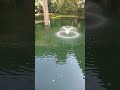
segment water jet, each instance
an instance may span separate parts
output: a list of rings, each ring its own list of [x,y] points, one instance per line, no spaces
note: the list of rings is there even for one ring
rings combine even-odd
[[[57,31],[56,35],[61,38],[71,39],[79,37],[80,34],[77,32],[77,28],[76,28],[72,26],[62,26],[58,32]]]

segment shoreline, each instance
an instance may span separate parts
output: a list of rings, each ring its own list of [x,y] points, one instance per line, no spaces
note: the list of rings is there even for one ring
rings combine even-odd
[[[82,16],[80,17],[76,15],[68,15],[54,14],[49,14],[49,16],[50,20],[55,19],[73,19],[84,20],[85,18],[85,16]],[[41,14],[35,14],[35,24],[42,23],[44,22],[43,18],[45,17]]]

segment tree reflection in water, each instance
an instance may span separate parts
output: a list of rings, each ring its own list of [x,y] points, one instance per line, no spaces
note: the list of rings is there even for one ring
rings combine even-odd
[[[52,86],[50,87],[48,83],[52,76],[54,76],[52,82],[54,79],[53,89],[51,90],[55,90],[55,88],[54,84],[58,87],[62,89],[68,88],[67,89],[71,90],[75,89],[75,90],[79,89],[84,90],[85,86],[85,65],[85,40],[84,21],[81,20],[81,26],[80,24],[76,24],[76,20],[72,20],[72,19],[65,20],[61,19],[62,20],[53,20],[53,24],[51,21],[51,26],[46,31],[45,27],[43,30],[42,24],[40,24],[36,25],[36,46],[35,50],[36,60],[36,90],[40,89],[40,88],[37,84],[37,83],[41,83],[41,90],[42,89],[50,90],[47,87],[52,88]],[[55,36],[56,32],[64,25],[74,25],[74,27],[81,27],[77,29],[80,34],[81,32],[81,36],[75,39],[63,39]],[[47,70],[45,69],[49,67],[49,69],[46,69],[50,72],[49,76],[43,73],[44,70]],[[45,78],[46,82],[45,80],[44,83],[46,83],[46,86],[43,85],[43,82],[42,82],[41,82],[42,78]],[[40,68],[41,72],[37,70]],[[78,82],[80,85],[80,82],[82,86],[78,85]],[[59,77],[60,75],[61,77],[61,78]],[[56,80],[59,79],[61,80]],[[41,73],[43,74],[40,74]],[[75,84],[72,84],[73,83]],[[66,85],[63,85],[64,84]]]

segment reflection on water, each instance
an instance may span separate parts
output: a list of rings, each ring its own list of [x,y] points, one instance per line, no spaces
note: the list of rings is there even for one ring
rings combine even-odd
[[[9,28],[7,28],[8,30],[8,32],[4,32],[0,33],[0,88],[4,90],[10,90],[8,89],[17,90],[22,90],[24,89],[29,90],[33,90],[34,88],[34,58],[34,54],[33,50],[34,50],[33,46],[34,44],[30,41],[27,38],[28,36],[29,38],[29,35],[26,37],[26,35],[24,36],[25,31],[21,33],[21,31],[17,29],[17,32],[12,30],[9,33]],[[26,38],[26,39],[26,42],[25,39],[23,38]]]
[[[67,19],[69,20],[52,20],[51,25],[52,26],[43,28],[45,27],[41,24],[37,24],[36,26],[35,37],[35,86],[36,90],[85,90],[85,45],[84,26],[84,21],[81,20],[81,22],[76,23],[76,20],[72,19]],[[56,33],[63,25],[71,25],[76,27],[77,29],[78,27],[78,32],[81,33],[81,36],[75,39],[69,40],[71,39],[62,39],[58,37],[56,37]],[[79,27],[80,26],[82,27]]]
[[[23,7],[24,3],[23,3],[19,5],[25,9],[23,10],[22,8],[21,10],[17,7],[18,8],[13,8],[9,7],[10,4],[4,4],[8,2],[1,0],[0,2],[0,89],[3,90],[34,90],[34,21],[32,24],[32,20],[35,18],[32,18],[31,9],[27,9],[28,7],[32,8],[32,6],[28,5],[32,2],[28,2],[30,3],[26,5],[27,8]],[[28,15],[25,14],[26,10]],[[16,5],[17,4],[18,6],[18,3],[14,4]],[[24,0],[20,1],[22,2]],[[1,4],[2,1],[3,4]],[[11,1],[9,2],[10,3],[11,3]],[[29,14],[29,18],[28,16]]]
[[[86,60],[85,58],[86,64],[86,90],[115,90],[113,87],[113,83],[117,83],[113,81],[117,80],[115,78],[115,77],[117,78],[120,76],[117,76],[118,70],[117,71],[118,61],[118,55],[117,51],[119,51],[119,46],[117,45],[120,45],[117,36],[119,36],[118,33],[120,29],[119,24],[119,19],[115,14],[115,16],[111,16],[113,15],[113,12],[108,13],[108,12],[102,9],[98,4],[91,2],[87,1],[86,7],[88,7],[90,8],[86,8],[87,13],[93,13],[91,14],[87,14],[86,17],[86,35],[85,33],[86,41]],[[96,24],[100,26],[97,26],[96,28]],[[97,17],[93,17],[96,16],[97,14]],[[102,21],[100,20],[103,19]],[[117,17],[117,19],[115,18]],[[94,26],[95,24],[95,28]],[[105,21],[107,22],[104,22]],[[93,27],[90,27],[91,26]]]
[[[86,22],[86,89],[89,90],[106,90],[103,80],[101,78],[99,70],[101,68],[101,64],[100,66],[97,64],[98,60],[97,62],[98,58],[96,56],[96,42],[97,32],[98,34],[103,31],[102,27],[106,28],[105,27],[106,23],[105,21],[108,19],[106,18],[102,15],[101,8],[96,4],[92,2],[87,1],[87,6],[86,4],[87,9],[86,10],[88,14],[86,14],[86,19],[87,17]],[[99,11],[98,9],[99,7]]]

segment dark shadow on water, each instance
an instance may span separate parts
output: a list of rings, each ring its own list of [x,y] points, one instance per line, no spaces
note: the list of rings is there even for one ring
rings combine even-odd
[[[7,2],[8,1],[1,0],[0,3],[0,88],[3,90],[34,90],[34,50],[34,12],[31,10],[34,10],[32,6],[33,1],[31,0],[29,3],[29,5],[25,0],[17,1],[16,3],[16,0],[11,0]]]
[[[97,14],[97,16],[103,17],[108,21],[102,25],[101,25],[98,27],[94,27],[94,21],[100,23],[101,23],[99,19],[93,17],[88,15],[85,16],[91,19],[86,19],[86,27],[90,25],[93,25],[94,29],[90,28],[87,28],[86,31],[86,68],[86,90],[114,90],[119,86],[116,82],[119,76],[118,75],[119,69],[118,71],[119,63],[119,44],[120,44],[118,39],[119,37],[119,32],[120,28],[119,25],[120,21],[118,16],[119,14],[118,10],[114,7],[118,7],[119,6],[115,6],[111,3],[111,5],[107,3],[106,4],[110,5],[110,7],[104,7],[105,2],[104,4],[101,0],[102,5],[98,0],[98,3],[90,2],[88,0],[86,5],[89,5],[89,8],[86,8],[86,13],[93,13],[93,16],[96,14]],[[115,5],[117,5],[116,0],[114,1],[114,0],[110,2],[114,2]],[[101,11],[97,11],[99,7],[101,9]],[[95,9],[95,5],[97,6]],[[113,6],[111,6],[112,4]],[[92,17],[92,19],[90,18]]]

